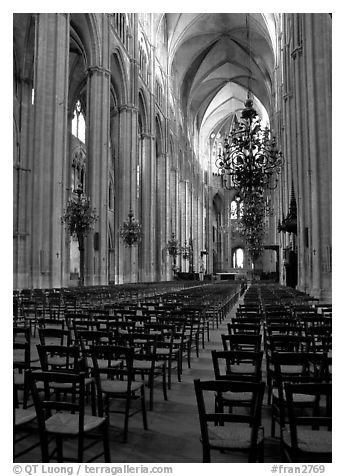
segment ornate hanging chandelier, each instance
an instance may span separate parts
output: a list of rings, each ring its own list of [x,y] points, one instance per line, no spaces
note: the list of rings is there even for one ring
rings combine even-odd
[[[193,261],[194,257],[193,243],[193,239],[190,237],[188,243],[186,239],[183,247],[181,247],[181,255],[183,259],[189,262],[189,271],[187,272],[191,273],[194,272],[194,265]]]
[[[167,253],[173,258],[173,262],[172,269],[174,273],[178,270],[176,262],[176,259],[179,254],[181,254],[181,248],[178,241],[175,236],[175,232],[172,232],[170,240],[167,243],[166,248],[165,248]]]
[[[141,240],[142,233],[141,229],[141,225],[139,224],[138,220],[134,218],[134,215],[132,209],[130,209],[127,221],[124,222],[120,229],[120,235],[124,242],[126,247],[136,246]]]
[[[249,52],[249,62],[248,95],[239,121],[235,115],[233,124],[223,144],[223,150],[215,161],[221,175],[228,175],[230,180],[222,182],[226,188],[235,188],[240,192],[243,198],[243,212],[239,225],[239,232],[244,237],[249,254],[254,262],[261,255],[263,248],[263,243],[265,231],[265,217],[267,213],[267,205],[265,199],[265,191],[276,189],[278,182],[278,177],[283,164],[283,155],[278,149],[276,141],[269,128],[261,126],[261,120],[253,106],[253,101],[251,91],[251,47],[249,31],[249,15],[246,19],[247,37]]]
[[[219,154],[216,161],[216,165],[222,175],[229,175],[231,178],[230,182],[234,188],[237,188],[245,196],[258,190],[263,190],[266,188],[272,189],[276,188],[280,171],[283,164],[283,157],[276,144],[275,138],[271,137],[271,133],[268,127],[262,128],[260,119],[256,111],[253,106],[253,100],[248,96],[239,122],[235,121],[233,126],[225,140],[223,146],[223,152]]]
[[[248,195],[244,201],[243,210],[240,225],[240,233],[245,240],[248,252],[254,262],[259,256],[260,256],[263,250],[263,243],[265,232],[265,218],[267,211],[266,203],[263,194],[259,192]]]

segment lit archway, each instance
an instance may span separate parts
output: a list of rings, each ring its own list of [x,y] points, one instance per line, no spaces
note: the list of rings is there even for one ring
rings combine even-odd
[[[243,268],[244,258],[244,249],[239,247],[234,250],[232,256],[232,262],[233,268]]]

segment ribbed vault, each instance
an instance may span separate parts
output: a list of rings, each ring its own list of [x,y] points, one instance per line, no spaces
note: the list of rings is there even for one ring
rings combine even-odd
[[[250,85],[255,101],[255,106],[262,117],[268,119],[272,106],[272,95],[274,80],[276,42],[275,25],[276,19],[273,14],[210,13],[194,14],[175,14],[166,14],[170,64],[170,73],[174,83],[174,89],[180,97],[184,116],[187,120],[188,128],[198,133],[200,147],[204,147],[212,134],[224,130],[242,108]]]

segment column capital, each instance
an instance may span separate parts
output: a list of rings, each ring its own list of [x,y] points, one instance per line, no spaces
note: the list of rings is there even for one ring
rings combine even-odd
[[[293,95],[294,94],[290,91],[291,92],[285,92],[287,93],[283,94],[283,98],[286,102],[288,99],[292,99]]]
[[[291,53],[291,57],[294,59],[296,59],[297,53],[300,57],[302,55],[303,51],[303,46],[300,44],[295,47]]]
[[[118,106],[117,110],[120,112],[125,111],[130,111],[139,112],[139,108],[136,106],[132,105],[128,105],[124,104],[125,105]]]
[[[87,72],[89,76],[91,76],[95,73],[100,73],[106,75],[110,77],[111,73],[107,68],[101,66],[97,66],[91,66],[87,68]]]
[[[144,132],[145,133],[141,133],[140,135],[141,139],[146,139],[146,138],[154,140],[155,138],[156,137],[152,134]]]

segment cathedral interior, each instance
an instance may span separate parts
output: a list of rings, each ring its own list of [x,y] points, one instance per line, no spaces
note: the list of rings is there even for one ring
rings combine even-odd
[[[104,307],[134,300],[141,310],[145,301],[165,298],[179,292],[186,303],[204,305],[204,317],[218,295],[217,319],[206,321],[214,334],[227,326],[225,316],[235,316],[250,297],[260,300],[261,326],[265,315],[264,303],[272,296],[282,303],[295,320],[297,312],[292,303],[309,305],[309,310],[330,320],[332,297],[332,14],[321,13],[13,13],[13,290],[15,327],[29,328],[32,350],[36,353],[41,319],[58,315],[66,321],[69,300],[74,299],[74,312],[87,301]],[[280,454],[272,439],[268,461],[279,461]],[[26,303],[35,301],[35,316],[30,315]],[[196,440],[198,457],[201,462],[201,444]],[[34,451],[31,461],[39,461],[40,453]],[[221,461],[233,460],[221,452]],[[195,393],[191,386],[193,404],[196,410]],[[59,297],[59,312],[53,305]],[[268,408],[264,418],[271,420]]]

